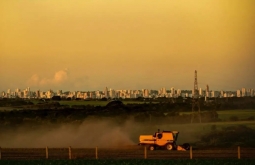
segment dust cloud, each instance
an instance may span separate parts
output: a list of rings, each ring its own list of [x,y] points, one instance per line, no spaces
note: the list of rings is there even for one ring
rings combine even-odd
[[[52,147],[63,147],[67,146],[78,147],[94,147],[98,146],[103,147],[115,147],[127,145],[134,145],[135,143],[130,138],[128,130],[135,125],[132,121],[127,121],[120,125],[110,120],[90,120],[88,119],[78,125],[76,124],[52,125],[43,126],[32,128],[28,128],[24,126],[20,126],[19,128],[5,131],[1,131],[0,140],[0,146],[3,147],[43,147],[47,146]]]
[[[31,126],[19,126],[18,128],[14,128],[6,130],[1,130],[0,137],[0,147],[15,148],[39,148],[48,146],[49,147],[69,147],[69,146],[77,148],[90,148],[98,146],[99,147],[119,147],[135,145],[139,144],[139,134],[153,134],[159,128],[162,130],[176,130],[181,132],[178,139],[177,143],[179,144],[189,142],[196,139],[194,131],[196,131],[192,129],[187,125],[158,125],[146,123],[141,123],[135,122],[131,119],[128,119],[120,123],[115,121],[112,119],[105,119],[87,119],[82,122],[78,124],[64,124],[60,125],[54,124],[48,124],[42,125],[35,127]]]

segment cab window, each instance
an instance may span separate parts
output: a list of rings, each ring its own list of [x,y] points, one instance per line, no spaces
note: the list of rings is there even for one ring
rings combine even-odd
[[[162,138],[162,134],[160,132],[157,136],[158,139],[161,139]]]

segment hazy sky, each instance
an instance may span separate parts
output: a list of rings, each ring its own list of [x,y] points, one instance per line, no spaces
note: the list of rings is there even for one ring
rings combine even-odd
[[[250,88],[255,88],[255,0],[249,0],[111,0],[0,0],[0,91],[10,89],[29,87],[33,90],[80,90],[84,91],[97,90],[102,90],[106,87],[116,89],[159,89],[163,87],[169,89],[173,87],[183,89],[192,89],[194,82],[194,70],[198,70],[198,86],[204,88],[208,85],[212,90],[235,90],[243,87]]]

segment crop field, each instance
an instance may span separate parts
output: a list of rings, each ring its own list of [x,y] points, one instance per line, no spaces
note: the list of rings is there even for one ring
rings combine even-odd
[[[17,160],[0,160],[0,165],[7,165],[5,164],[12,165],[35,165],[33,164],[40,165],[78,165],[82,164],[95,165],[109,165],[107,164],[116,165],[156,165],[154,164],[163,165],[168,165],[172,164],[177,165],[212,165],[210,164],[217,165],[251,165],[255,164],[253,159],[243,159],[239,160],[233,159],[196,159],[192,160],[186,159],[178,159],[160,160],[156,160],[150,159],[152,160],[138,159],[123,159],[119,160],[115,159],[110,159],[108,160],[21,160],[23,161]]]
[[[255,110],[226,110],[224,111],[217,111],[218,114],[220,119],[224,120],[222,121],[227,120],[229,120],[231,116],[237,116],[239,120],[241,120],[246,119],[250,117],[254,117],[255,119]]]
[[[68,160],[75,159],[75,160],[82,159],[91,160],[95,159],[100,160],[118,160],[127,159],[131,160],[136,159],[165,160],[170,159],[237,159],[235,160],[244,159],[255,159],[255,148],[221,148],[201,150],[179,151],[174,151],[160,150],[150,151],[143,147],[135,146],[130,147],[120,148],[1,148],[1,160],[46,160],[44,159],[53,160]]]
[[[244,120],[252,117],[255,118],[255,110],[253,109],[245,109],[243,110],[225,110],[217,111],[219,119],[221,119],[223,121],[229,121],[230,119],[230,117],[235,116],[237,117],[237,120]],[[180,112],[181,116],[183,114],[191,114],[191,112]]]

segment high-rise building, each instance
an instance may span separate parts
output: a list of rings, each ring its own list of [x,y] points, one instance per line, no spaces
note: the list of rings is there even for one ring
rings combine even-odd
[[[177,89],[177,97],[181,96],[181,89]]]
[[[209,92],[209,85],[207,83],[206,88],[206,92]]]
[[[224,91],[221,90],[220,93],[220,97],[224,97]]]
[[[209,96],[213,97],[217,97],[215,95],[215,91],[211,91],[211,95]]]
[[[114,90],[110,88],[109,93],[109,97],[113,98],[117,97],[115,95],[115,90]]]
[[[171,96],[174,97],[175,97],[175,91],[174,87],[171,87],[170,92],[171,92]]]
[[[206,85],[206,97],[212,97],[210,96],[209,85]]]
[[[143,92],[143,96],[144,98],[148,98],[149,96],[149,90],[148,89],[144,89]]]
[[[242,95],[241,90],[237,90],[236,94],[237,92],[237,97],[241,97]]]
[[[52,98],[53,96],[53,94],[51,90],[50,90],[46,92],[46,98]]]
[[[199,95],[202,96],[203,96],[203,92],[202,88],[199,88]]]
[[[246,89],[247,88],[242,88],[242,97],[243,97],[247,96]]]
[[[17,87],[16,92],[20,92],[20,89],[18,88]]]
[[[58,96],[62,95],[62,90],[57,90],[57,94]]]
[[[250,97],[251,95],[251,89],[247,89],[246,94],[246,96]]]
[[[6,93],[3,91],[1,94],[2,97],[5,97]]]
[[[35,96],[36,98],[40,98],[40,90],[37,90]]]
[[[108,98],[109,97],[108,94],[108,88],[106,86],[104,93],[105,97]]]
[[[225,92],[223,95],[223,97],[230,97],[229,93]]]
[[[162,89],[162,94],[165,95],[166,95],[166,88],[164,86]]]

